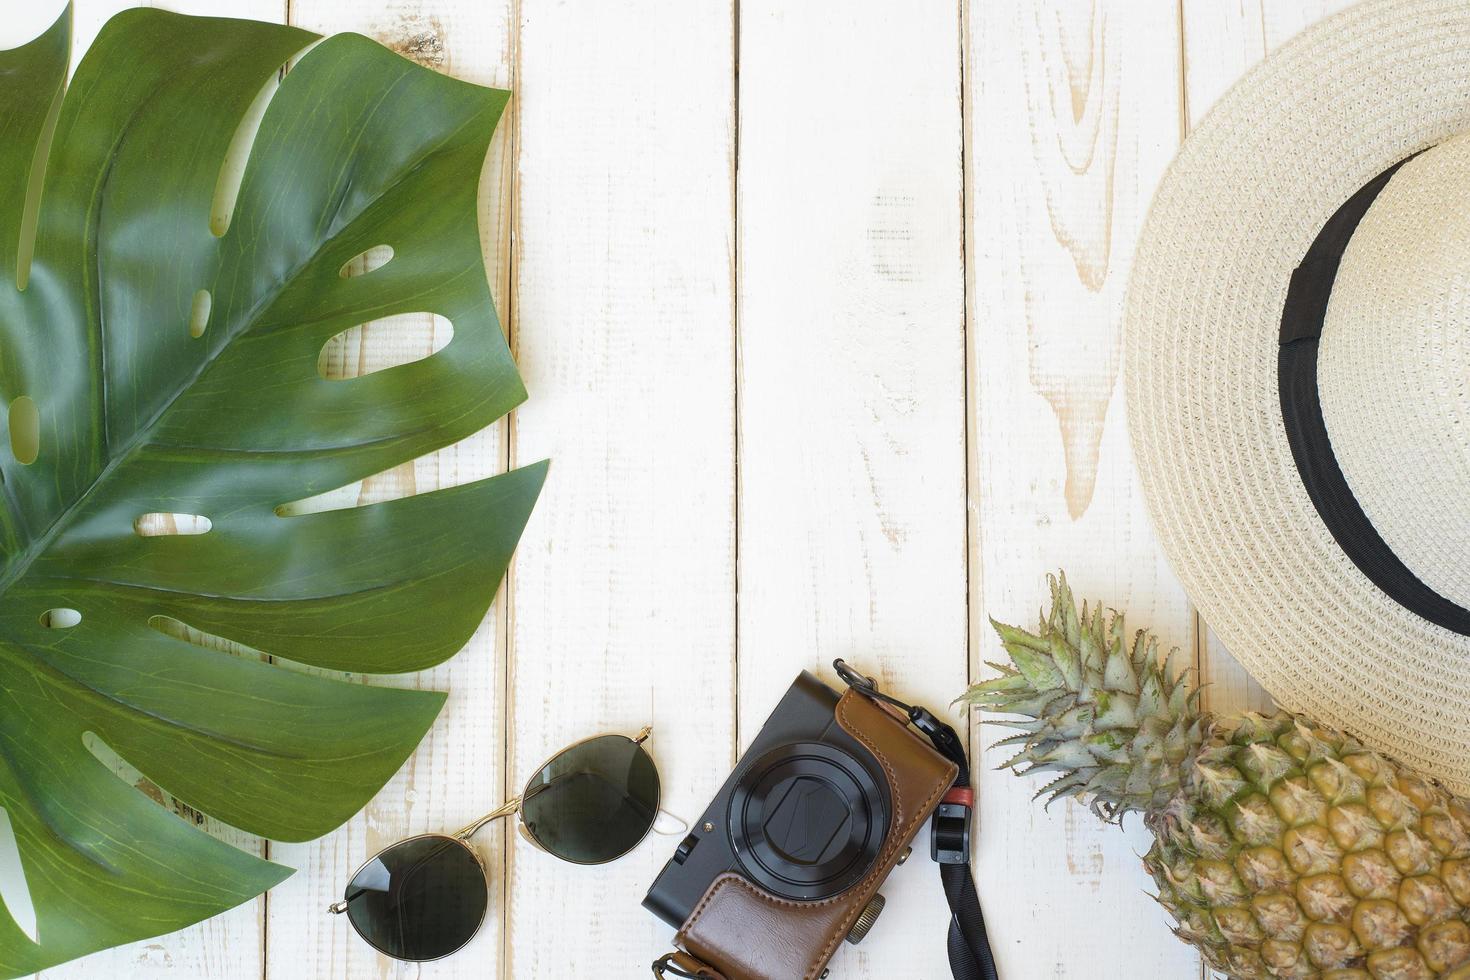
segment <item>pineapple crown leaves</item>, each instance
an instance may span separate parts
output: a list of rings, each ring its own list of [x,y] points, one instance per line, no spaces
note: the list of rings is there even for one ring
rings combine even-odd
[[[1018,731],[995,745],[1018,750],[1000,766],[1022,774],[1056,774],[1037,794],[1049,803],[1066,796],[1085,800],[1103,820],[1118,821],[1126,811],[1158,811],[1172,798],[1205,739],[1209,722],[1198,706],[1199,690],[1189,683],[1190,671],[1180,668],[1177,648],[1161,658],[1156,637],[1141,630],[1128,643],[1123,615],[1098,605],[1078,607],[1063,572],[1049,579],[1052,600],[1035,633],[991,620],[1011,662],[990,664],[999,676],[973,686],[958,700],[1004,717],[986,721]]]

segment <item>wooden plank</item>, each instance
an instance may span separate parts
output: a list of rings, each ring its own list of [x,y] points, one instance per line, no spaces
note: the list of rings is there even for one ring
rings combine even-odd
[[[150,940],[108,950],[36,974],[45,980],[81,980],[102,976],[124,978],[187,977],[256,980],[263,972],[265,898],[258,899],[190,928]],[[73,69],[110,16],[132,6],[158,6],[184,13],[219,15],[219,0],[175,0],[151,4],[120,0],[74,0]],[[264,856],[265,842],[207,817],[176,800],[105,748],[115,771],[169,809],[236,846]],[[287,0],[241,0],[230,5],[230,15],[277,22],[285,20]],[[28,6],[26,16],[46,25],[54,20],[64,3],[49,2]],[[38,18],[36,8],[45,8]]]
[[[453,957],[423,965],[399,964],[375,953],[353,933],[345,919],[324,913],[355,869],[372,853],[400,839],[419,833],[453,831],[501,803],[504,709],[503,599],[498,599],[484,623],[461,652],[444,665],[419,675],[373,679],[369,682],[450,691],[449,701],[426,738],[405,766],[359,815],[334,834],[307,844],[271,844],[271,857],[300,871],[269,895],[265,977],[289,980],[300,977],[485,977],[498,971],[502,951],[500,866],[503,859],[504,827],[497,824],[481,832],[474,842],[492,877],[491,910],[482,929],[466,948]],[[321,34],[357,31],[432,69],[481,84],[512,88],[514,67],[512,3],[475,0],[406,0],[369,6],[345,0],[291,0],[290,22]],[[364,504],[480,479],[503,471],[507,446],[503,422],[461,442],[367,480],[347,491],[348,502]],[[329,345],[326,368],[335,375],[354,376],[431,352],[447,340],[445,325],[424,313],[374,322]],[[509,315],[509,242],[514,123],[509,113],[497,131],[481,182],[481,227],[489,277],[503,324]]]
[[[1260,0],[1228,5],[1205,0],[1185,0],[1181,7],[1184,45],[1184,95],[1189,127],[1196,125],[1214,103],[1237,79],[1273,49],[1320,18],[1350,5],[1353,0]],[[1240,710],[1271,711],[1273,703],[1269,694],[1246,672],[1201,619],[1201,678],[1207,685],[1205,705],[1221,715]]]
[[[732,318],[733,14],[730,4],[651,0],[590,4],[521,0],[515,339],[531,399],[516,415],[513,451],[518,464],[552,457],[551,475],[523,541],[512,581],[512,770],[518,786],[548,754],[581,737],[654,725],[651,748],[662,773],[666,807],[689,820],[701,811],[730,768],[734,739],[734,360]],[[679,838],[654,837],[617,863],[595,868],[568,865],[517,841],[512,849],[506,978],[646,977],[653,956],[671,947],[672,933],[638,904]]]
[[[1030,626],[1046,597],[1044,573],[1063,565],[1078,594],[1128,611],[1132,626],[1151,625],[1169,643],[1192,648],[1193,615],[1150,530],[1132,466],[1120,380],[1122,304],[1133,244],[1153,188],[1176,148],[1181,127],[1178,14],[1173,0],[1134,3],[968,4],[967,58],[969,317],[972,449],[972,635],[977,676],[991,673],[979,662],[1004,658],[986,617]],[[977,854],[980,889],[1003,976],[1085,977],[1126,964],[1128,976],[1198,977],[1199,958],[1169,933],[1166,914],[1144,895],[1153,888],[1138,861],[1150,838],[1136,819],[1120,832],[1069,800],[1045,811],[1030,799],[1038,784],[993,770],[1004,755],[986,750],[981,759],[981,831]]]
[[[1240,711],[1254,711],[1268,714],[1274,710],[1274,701],[1270,695],[1235,659],[1201,617],[1198,626],[1201,643],[1199,651],[1199,666],[1200,678],[1206,689],[1202,702],[1207,709],[1221,716]]]
[[[1315,21],[1349,5],[1353,0],[1254,0],[1228,5],[1206,0],[1183,0],[1181,7],[1183,42],[1184,94],[1187,125],[1192,129],[1235,81],[1272,50]],[[1199,621],[1201,679],[1207,684],[1204,702],[1208,709],[1222,715],[1243,710],[1269,712],[1274,705],[1270,696],[1238,663],[1201,617]],[[1209,976],[1224,977],[1210,970]]]
[[[320,910],[369,849],[421,830],[454,826],[494,803],[549,751],[584,734],[656,722],[654,745],[676,811],[697,814],[796,670],[846,654],[910,696],[943,706],[964,682],[964,414],[959,250],[958,27],[953,8],[929,3],[899,14],[880,6],[742,4],[740,111],[740,668],[735,670],[734,516],[732,11],[650,1],[590,12],[523,0],[526,128],[516,337],[534,400],[518,414],[517,460],[558,459],[515,577],[513,710],[502,695],[506,665],[494,617],[453,664],[409,682],[456,691],[430,741],[362,817],[323,842],[271,852],[305,870],[270,897],[269,976],[398,975]],[[966,5],[968,123],[971,640],[975,664],[997,652],[984,617],[1029,621],[1049,561],[1064,563],[1080,593],[1104,599],[1178,644],[1192,643],[1191,616],[1150,535],[1132,475],[1117,377],[1120,301],[1138,218],[1179,136],[1249,64],[1341,1],[1184,3],[1180,6]],[[1073,805],[1038,813],[1026,785],[983,765],[982,894],[1008,896],[986,904],[1004,970],[1086,976],[1097,962],[1127,963],[1143,975],[1188,975],[1198,962],[1157,924],[1134,855],[1147,838],[1099,826]],[[670,844],[658,839],[615,867],[570,868],[520,846],[501,913],[467,951],[422,972],[505,976],[638,975],[671,937],[636,906]],[[516,70],[511,3],[397,1],[368,9],[339,0],[294,0],[292,21],[317,30],[359,29],[442,71],[504,86]],[[200,927],[44,974],[258,976],[262,933],[259,902]],[[896,876],[881,929],[839,963],[855,975],[944,975],[943,959],[884,937],[926,935],[944,907],[927,875],[909,870]],[[498,472],[509,449],[503,427],[348,491],[365,502]],[[484,183],[486,243],[501,309],[508,310],[513,120],[506,119]],[[1203,628],[1197,641],[1212,708],[1264,707],[1264,695]],[[335,370],[353,374],[434,338],[427,322],[355,337]],[[281,18],[281,2],[196,0],[174,8]],[[118,0],[77,0],[79,44],[92,36]],[[481,839],[491,868],[501,860],[499,829]],[[500,765],[512,716],[514,766]]]
[[[20,46],[39,35],[54,22],[66,5],[66,0],[40,0],[40,2],[16,5],[6,11],[6,17],[0,24],[0,51]]]
[[[809,669],[836,685],[830,662],[840,655],[879,679],[885,689],[943,712],[967,683],[966,630],[963,192],[959,17],[953,3],[747,0],[741,4],[739,221],[740,261],[740,738],[748,744],[799,670]],[[933,866],[918,859],[895,873],[882,890],[889,901],[871,939],[839,952],[833,971],[847,977],[948,976],[944,936],[949,913]]]

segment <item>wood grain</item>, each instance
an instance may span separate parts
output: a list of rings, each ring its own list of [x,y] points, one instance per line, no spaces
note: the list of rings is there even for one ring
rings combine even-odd
[[[967,54],[969,325],[973,447],[972,628],[976,674],[990,673],[980,662],[1004,657],[985,617],[1031,626],[1046,597],[1045,571],[1064,566],[1077,593],[1127,610],[1134,626],[1152,625],[1168,642],[1190,647],[1194,619],[1184,595],[1165,565],[1145,516],[1128,446],[1118,369],[1121,355],[1121,307],[1133,242],[1155,183],[1177,147],[1180,127],[1178,19],[1174,3],[1098,4],[1049,2],[1033,4],[969,4]],[[1144,895],[1151,884],[1138,861],[1149,837],[1136,821],[1120,832],[1069,800],[1044,811],[1031,800],[1036,784],[991,769],[1005,756],[988,750],[981,758],[981,834],[977,852],[980,890],[1004,976],[1094,977],[1105,963],[1112,976],[1197,977],[1200,960],[1168,932],[1165,914]]]
[[[799,671],[808,668],[834,685],[831,660],[843,656],[895,694],[942,712],[967,683],[966,641],[963,188],[959,22],[953,5],[938,3],[744,1],[741,5],[739,225],[740,243],[740,739],[746,745]],[[884,915],[864,944],[839,950],[833,974],[850,977],[947,976],[944,936],[949,913],[933,866],[917,859],[888,879]]]
[[[733,12],[729,4],[665,0],[588,4],[521,0],[515,341],[531,400],[516,413],[513,453],[519,465],[551,456],[551,475],[522,541],[512,582],[512,771],[519,785],[549,753],[581,737],[653,725],[651,748],[662,775],[666,808],[690,820],[702,810],[730,768],[734,743],[734,373],[732,213],[734,130]],[[670,948],[672,933],[638,904],[679,838],[653,837],[620,861],[597,869],[565,864],[518,842],[512,847],[507,978],[646,977],[653,957]]]

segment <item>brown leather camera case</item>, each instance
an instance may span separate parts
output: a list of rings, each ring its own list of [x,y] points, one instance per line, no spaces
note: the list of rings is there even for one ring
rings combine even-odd
[[[717,980],[817,980],[858,917],[957,778],[958,768],[939,753],[895,711],[849,689],[841,696],[835,712],[838,725],[867,748],[882,766],[891,795],[892,813],[888,836],[872,869],[862,880],[841,894],[825,900],[804,902],[778,898],[733,872],[716,877],[675,938],[686,954],[676,954],[674,964]]]

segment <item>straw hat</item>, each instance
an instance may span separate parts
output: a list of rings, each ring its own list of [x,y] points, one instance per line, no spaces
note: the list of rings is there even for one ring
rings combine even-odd
[[[1283,705],[1352,731],[1371,745],[1440,778],[1460,793],[1470,792],[1470,4],[1463,0],[1369,0],[1304,32],[1240,81],[1198,126],[1161,183],[1142,233],[1126,302],[1126,383],[1131,437],[1152,519],[1172,564],[1205,619],[1239,660]]]

